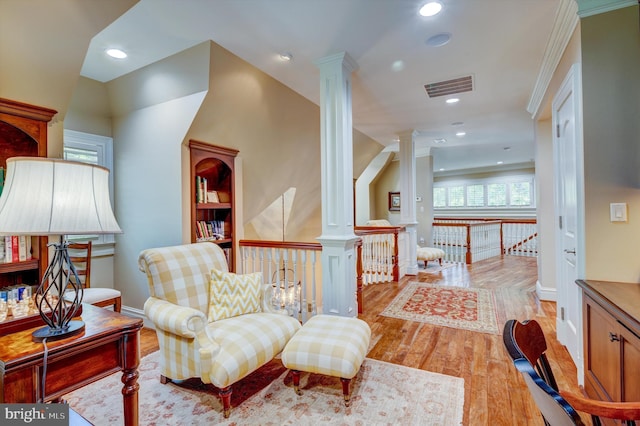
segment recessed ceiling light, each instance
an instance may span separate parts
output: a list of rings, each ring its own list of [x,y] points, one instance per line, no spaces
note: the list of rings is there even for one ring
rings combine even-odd
[[[282,61],[290,61],[293,59],[293,55],[290,53],[288,52],[284,52],[286,53],[281,53],[279,56]]]
[[[464,131],[460,131],[456,133],[456,136],[461,137],[465,136],[466,134],[466,132]]]
[[[439,139],[435,139],[432,141],[436,144],[441,144],[446,143],[446,139],[442,138],[437,138]]]
[[[402,71],[405,67],[405,65],[404,61],[400,60],[397,60],[393,62],[391,66],[391,69],[396,72]]]
[[[498,161],[497,164],[499,165],[503,164],[503,161]]]
[[[111,48],[106,50],[106,53],[110,56],[117,59],[123,59],[127,57],[127,55],[123,50],[115,48]]]
[[[432,1],[427,3],[420,8],[419,13],[422,16],[428,17],[433,16],[437,14],[441,11],[443,5],[436,1]]]
[[[451,104],[453,104],[459,102],[460,99],[458,98],[450,98],[446,100],[446,103]]]
[[[445,171],[445,169],[444,168],[440,168],[439,171]]]
[[[426,44],[433,47],[439,47],[447,44],[451,39],[451,34],[449,33],[440,33],[430,37],[426,40]]]

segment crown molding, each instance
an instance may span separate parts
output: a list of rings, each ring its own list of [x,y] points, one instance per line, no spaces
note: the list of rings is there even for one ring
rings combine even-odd
[[[582,18],[626,7],[632,6],[638,4],[638,0],[576,0],[578,7],[578,16]]]
[[[579,20],[577,12],[578,6],[575,0],[561,0],[557,10],[555,19],[551,34],[547,44],[538,76],[535,84],[527,107],[527,111],[532,114],[532,117],[536,117],[539,111],[542,101],[550,83],[556,68],[560,61],[566,47],[570,40]]]

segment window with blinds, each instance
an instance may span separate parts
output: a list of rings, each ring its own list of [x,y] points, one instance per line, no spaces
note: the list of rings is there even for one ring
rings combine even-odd
[[[475,184],[466,186],[467,192],[467,207],[482,207],[485,205],[484,194],[484,185],[480,184]]]
[[[87,163],[104,167],[111,171],[113,168],[113,138],[70,130],[64,130],[64,135],[63,158],[66,160]],[[94,245],[105,244],[113,244],[115,241],[114,235],[109,234],[103,235],[90,235],[70,236],[68,240],[92,240]],[[110,172],[109,177],[110,198],[113,204],[113,176]]]
[[[509,176],[470,180],[466,182],[452,181],[435,182],[433,190],[433,205],[435,209],[462,208],[476,209],[527,208],[535,207],[534,184],[533,176],[519,175],[517,176]]]

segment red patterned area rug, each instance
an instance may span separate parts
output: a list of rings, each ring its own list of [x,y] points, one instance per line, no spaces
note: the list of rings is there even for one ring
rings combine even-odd
[[[340,378],[304,373],[301,378],[300,387],[303,395],[297,396],[293,389],[291,376],[279,360],[272,361],[233,386],[231,417],[224,420],[216,388],[211,385],[203,385],[199,380],[191,379],[178,384],[159,384],[159,358],[157,352],[142,359],[139,369],[139,425],[144,426],[193,425],[385,425],[460,425],[463,417],[464,391],[464,379],[415,369],[366,358],[359,372],[351,383],[351,407],[344,407]],[[116,373],[63,397],[71,407],[96,426],[123,424],[122,388],[121,373]]]
[[[409,282],[389,305],[383,311],[381,315],[410,321],[414,321],[486,333],[499,334],[494,293],[486,289],[443,286],[414,282]]]

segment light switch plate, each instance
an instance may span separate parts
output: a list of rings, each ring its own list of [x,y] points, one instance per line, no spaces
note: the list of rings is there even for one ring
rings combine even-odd
[[[627,203],[610,203],[610,222],[627,222]]]

